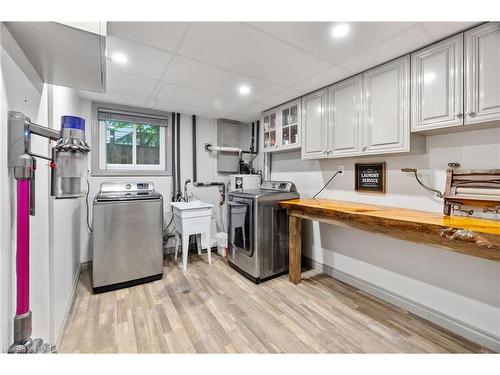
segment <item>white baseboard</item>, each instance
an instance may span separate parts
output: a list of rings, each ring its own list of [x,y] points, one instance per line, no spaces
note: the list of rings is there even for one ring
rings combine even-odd
[[[359,289],[383,300],[421,317],[444,328],[469,340],[497,352],[500,352],[500,337],[448,315],[381,287],[338,270],[307,257],[303,257],[304,264],[327,275],[353,286]]]
[[[85,262],[79,264],[78,268],[73,281],[73,285],[71,293],[66,309],[63,321],[58,333],[57,338],[56,344],[56,348],[59,348],[60,344],[60,340],[61,340],[64,329],[71,310],[75,301],[76,296],[76,292],[81,273],[91,266],[91,262]]]

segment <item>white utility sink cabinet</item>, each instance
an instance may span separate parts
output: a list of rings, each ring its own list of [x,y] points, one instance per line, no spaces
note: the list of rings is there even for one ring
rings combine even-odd
[[[189,244],[189,239],[190,235],[201,234],[201,246],[197,249],[200,255],[202,248],[207,249],[209,263],[211,263],[210,231],[212,210],[213,204],[200,201],[200,199],[188,202],[171,202],[173,210],[174,218],[174,224],[176,233],[175,248],[175,258],[177,258],[178,242],[182,238],[182,247],[183,269],[187,270],[187,259]]]

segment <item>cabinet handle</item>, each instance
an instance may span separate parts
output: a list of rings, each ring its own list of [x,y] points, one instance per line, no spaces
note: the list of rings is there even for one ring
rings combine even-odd
[[[472,111],[468,113],[470,117],[474,117],[478,114],[476,112]]]
[[[457,113],[456,112],[455,117],[461,119],[463,116],[463,114],[461,113]]]
[[[364,145],[362,149],[364,150],[362,151],[366,151],[367,147],[366,145],[365,146]]]

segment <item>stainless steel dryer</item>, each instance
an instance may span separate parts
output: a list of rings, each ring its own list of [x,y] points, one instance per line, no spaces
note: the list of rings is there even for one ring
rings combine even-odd
[[[94,200],[93,209],[93,291],[97,293],[129,286],[162,278],[163,270],[162,236],[163,222],[163,199],[161,194],[154,190],[153,183],[149,182],[139,183],[102,183],[99,192]]]
[[[299,198],[295,185],[291,182],[281,181],[264,181],[259,190],[247,190],[230,192],[228,196],[228,228],[229,264],[243,275],[256,283],[284,274],[288,272],[288,221],[285,209],[279,208],[278,201]]]

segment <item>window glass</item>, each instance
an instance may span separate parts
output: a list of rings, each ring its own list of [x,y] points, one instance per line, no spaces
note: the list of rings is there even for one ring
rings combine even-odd
[[[298,138],[297,125],[294,125],[290,127],[290,143],[294,144],[298,143]]]
[[[290,120],[290,124],[294,124],[297,123],[298,119],[297,118],[297,105],[295,105],[290,108],[290,115],[291,119]]]
[[[92,161],[94,173],[104,175],[152,175],[169,174],[169,137],[168,116],[137,112],[123,111],[110,105],[110,108],[96,108],[98,127],[97,131],[98,157]]]
[[[283,125],[286,126],[290,124],[289,109],[287,108],[283,110],[282,111]]]
[[[274,112],[272,115],[271,113],[270,120],[270,124],[269,129],[274,130],[276,126],[276,115]]]
[[[158,126],[155,126],[143,124],[136,124],[136,144],[137,160],[137,164],[159,164],[160,152],[160,131]]]
[[[133,164],[133,140],[134,126],[130,122],[106,120],[106,159],[108,164]]]

